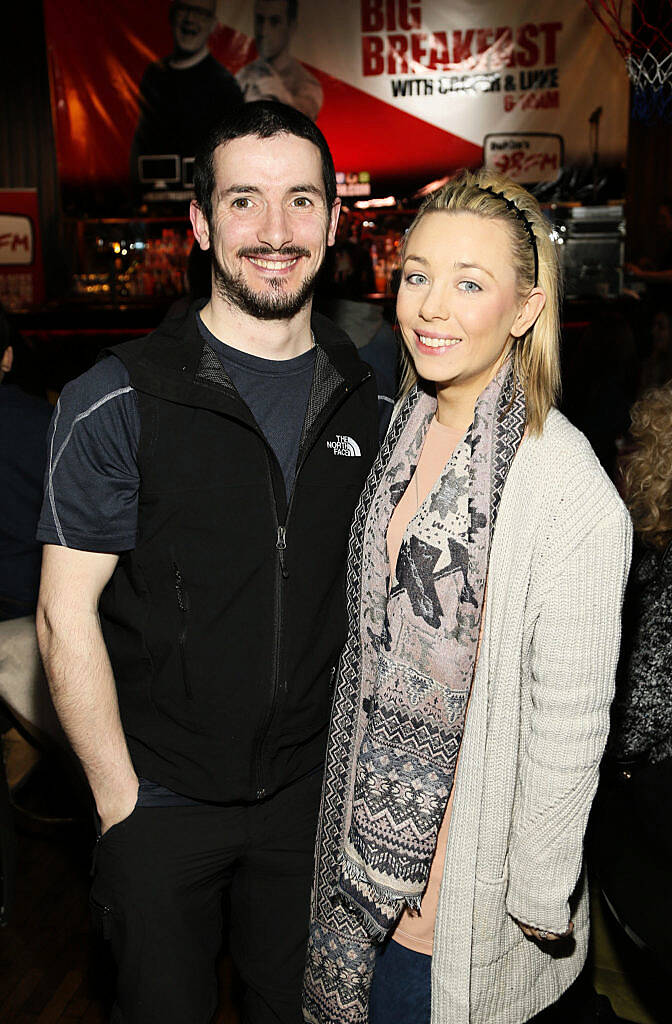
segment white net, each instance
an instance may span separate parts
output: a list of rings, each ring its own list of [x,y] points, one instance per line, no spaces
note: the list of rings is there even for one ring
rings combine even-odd
[[[651,123],[660,120],[672,124],[672,0],[585,0],[593,14],[611,36],[615,46],[624,59],[633,87],[632,117]]]
[[[632,114],[635,118],[649,122],[658,121],[672,123],[672,52],[668,52],[664,57],[660,58],[650,51],[645,51],[639,54],[631,53],[626,57],[626,67],[634,88]]]
[[[672,89],[672,52],[668,53],[663,59],[657,58],[650,50],[639,54],[632,53],[626,57],[626,65],[631,81],[636,89],[650,87],[657,89],[667,86]]]

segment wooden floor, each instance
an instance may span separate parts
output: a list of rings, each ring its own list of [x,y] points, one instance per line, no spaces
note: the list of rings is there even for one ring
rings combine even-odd
[[[15,903],[9,924],[0,930],[0,1021],[4,1024],[55,1024],[59,1022],[81,1022],[85,1024],[104,1024],[108,1019],[113,992],[114,969],[104,946],[90,935],[87,909],[90,836],[82,829],[73,826],[48,836],[20,832],[18,838],[18,865]],[[222,997],[216,1024],[238,1024],[238,1017],[231,1004],[228,989],[231,961],[223,955],[220,965]]]
[[[90,858],[94,832],[85,823],[54,826],[39,825],[17,814],[17,866],[14,904],[8,924],[0,930],[0,1024],[53,1024],[69,1022],[100,1024],[107,1022],[113,996],[114,968],[105,946],[92,936],[89,927],[88,901]],[[219,965],[221,996],[219,1011],[213,1024],[240,1024],[231,999],[231,961],[223,953]],[[33,757],[31,748],[14,735],[8,740],[10,781],[23,773]]]
[[[18,860],[14,908],[8,925],[0,930],[0,1024],[56,1024],[60,1022],[84,1022],[88,1024],[106,1024],[113,995],[114,969],[104,946],[90,935],[88,914],[89,864],[93,836],[84,824],[44,828],[18,818]],[[615,1011],[624,1019],[641,1024],[667,1024],[672,1018],[667,992],[667,980],[651,974],[630,943],[603,912],[597,894],[593,893],[593,937],[590,972],[595,989],[608,996]],[[220,986],[220,1008],[213,1024],[240,1024],[232,1002],[231,960],[223,953],[219,964]],[[9,777],[22,773],[33,756],[31,747],[9,738]]]

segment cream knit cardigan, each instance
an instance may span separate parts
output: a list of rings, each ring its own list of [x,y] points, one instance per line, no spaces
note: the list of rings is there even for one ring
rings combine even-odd
[[[432,1024],[521,1024],[558,998],[577,976],[585,960],[589,932],[588,899],[582,866],[583,838],[607,733],[619,643],[621,606],[631,553],[631,526],[628,513],[585,439],[556,409],[550,412],[541,437],[526,436],[514,460],[503,493],[492,544],[484,630],[464,733],[436,924],[432,970]],[[554,957],[526,938],[514,920],[562,933],[571,917],[575,926],[568,954]]]

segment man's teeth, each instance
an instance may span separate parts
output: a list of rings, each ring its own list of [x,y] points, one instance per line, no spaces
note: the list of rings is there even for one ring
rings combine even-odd
[[[423,345],[431,348],[452,347],[459,343],[463,339],[457,338],[436,338],[418,335],[419,339]]]
[[[258,257],[249,257],[254,264],[264,269],[270,269],[281,270],[286,269],[296,262],[296,257],[284,261],[276,260],[268,260]]]

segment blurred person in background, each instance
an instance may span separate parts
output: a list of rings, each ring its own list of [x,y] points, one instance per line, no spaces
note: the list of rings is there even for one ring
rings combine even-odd
[[[661,964],[667,965],[672,951],[669,924],[672,914],[672,817],[669,810],[672,803],[672,381],[646,392],[632,408],[631,447],[623,462],[621,490],[633,520],[636,541],[635,555],[624,608],[623,639],[612,718],[613,724],[596,808],[593,846],[595,861],[603,890],[615,914],[636,942],[655,954]]]
[[[16,723],[42,739],[47,735],[64,741],[48,692],[39,654],[35,626],[35,613],[40,579],[41,547],[35,537],[41,507],[46,457],[46,440],[52,409],[45,399],[28,393],[12,381],[15,352],[25,350],[25,345],[0,306],[0,509],[0,731],[4,732]],[[31,365],[30,358],[23,360],[25,368]],[[33,376],[34,390],[41,390]]]
[[[18,340],[4,312],[0,306],[0,493],[2,497],[0,520],[0,621],[33,614],[36,606],[40,572],[41,546],[35,538],[41,503],[41,496],[46,458],[46,437],[52,409],[44,399],[25,392],[10,379]]]
[[[139,89],[139,119],[132,145],[130,159],[131,178],[137,182],[141,176],[138,161],[141,156],[165,156],[194,157],[199,143],[211,128],[228,113],[232,113],[242,104],[242,93],[232,74],[210,54],[209,40],[218,23],[215,16],[216,0],[191,0],[187,3],[172,0],[168,9],[173,41],[173,50],[170,55],[149,65],[143,75]]]
[[[650,388],[659,388],[672,378],[672,315],[669,309],[660,309],[654,312],[651,319],[651,350],[642,365],[638,392],[642,393]]]
[[[646,298],[654,306],[662,304],[669,305],[672,298],[672,197],[663,199],[658,208],[657,223],[656,256],[654,260],[644,259],[637,263],[626,263],[625,271],[636,281],[642,281],[646,286]]]
[[[562,411],[573,424],[585,434],[607,473],[613,478],[617,451],[617,440],[626,434],[630,423],[629,410],[635,397],[638,374],[637,352],[634,333],[623,315],[603,312],[583,331],[568,371],[563,378]]]
[[[254,0],[254,32],[258,58],[238,72],[236,78],[246,102],[262,99],[273,99],[294,107],[316,121],[323,103],[323,94],[321,84],[301,63],[290,55],[291,38],[296,28],[298,13],[298,0]]]

